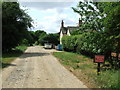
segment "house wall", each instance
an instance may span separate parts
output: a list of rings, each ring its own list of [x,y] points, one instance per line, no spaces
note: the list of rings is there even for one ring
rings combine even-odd
[[[67,33],[67,35],[70,36],[70,32],[68,28]]]
[[[62,44],[62,39],[63,35],[61,30],[60,35],[60,44]]]

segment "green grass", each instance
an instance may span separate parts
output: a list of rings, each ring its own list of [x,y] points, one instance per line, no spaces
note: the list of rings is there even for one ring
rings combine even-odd
[[[21,46],[16,46],[18,47],[14,48],[13,49],[11,52],[7,53],[3,53],[2,56],[2,61],[1,64],[2,62],[1,67],[3,68],[7,67],[11,65],[12,65],[11,62],[22,54],[23,54],[23,53],[27,48],[28,47],[23,45]]]
[[[100,75],[97,75],[97,64],[94,64],[92,59],[88,58],[85,56],[79,54],[68,52],[54,52],[53,55],[58,58],[63,65],[71,67],[75,70],[81,70],[82,73],[80,74],[82,77],[79,78],[84,81],[82,78],[84,77],[85,79],[86,75],[88,77],[87,81],[95,84],[96,88],[119,88],[120,84],[120,79],[118,77],[120,74],[120,70],[112,70],[114,69],[108,70],[103,70],[102,68]],[[82,76],[81,74],[83,74]]]

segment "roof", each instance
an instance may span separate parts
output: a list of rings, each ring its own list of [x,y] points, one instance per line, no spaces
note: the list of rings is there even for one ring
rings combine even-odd
[[[66,27],[61,27],[60,31],[61,33],[61,30],[64,35],[67,34],[67,30],[69,29],[70,33],[75,30],[79,28],[78,26],[68,26]]]
[[[62,31],[63,34],[67,34],[67,28],[65,27],[61,27],[60,32]]]
[[[77,30],[78,29],[80,28],[77,26],[68,26],[67,29],[69,29],[70,33],[73,31]]]

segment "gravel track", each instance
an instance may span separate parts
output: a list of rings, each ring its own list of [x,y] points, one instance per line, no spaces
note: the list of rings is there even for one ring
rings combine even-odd
[[[46,50],[39,46],[31,46],[33,47],[28,47],[24,54],[18,58],[14,61],[12,63],[8,68],[3,69],[2,74],[2,87],[5,88],[87,88],[81,81],[70,72],[62,66],[59,62],[55,57],[51,55],[52,50]]]

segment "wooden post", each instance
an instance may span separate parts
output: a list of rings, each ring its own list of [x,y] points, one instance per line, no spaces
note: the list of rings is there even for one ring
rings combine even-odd
[[[98,61],[97,73],[98,76],[100,73],[100,63]]]
[[[100,63],[104,63],[104,56],[102,55],[95,55],[95,57],[94,62],[97,63],[98,63],[97,71],[97,75],[101,74],[100,73]]]

